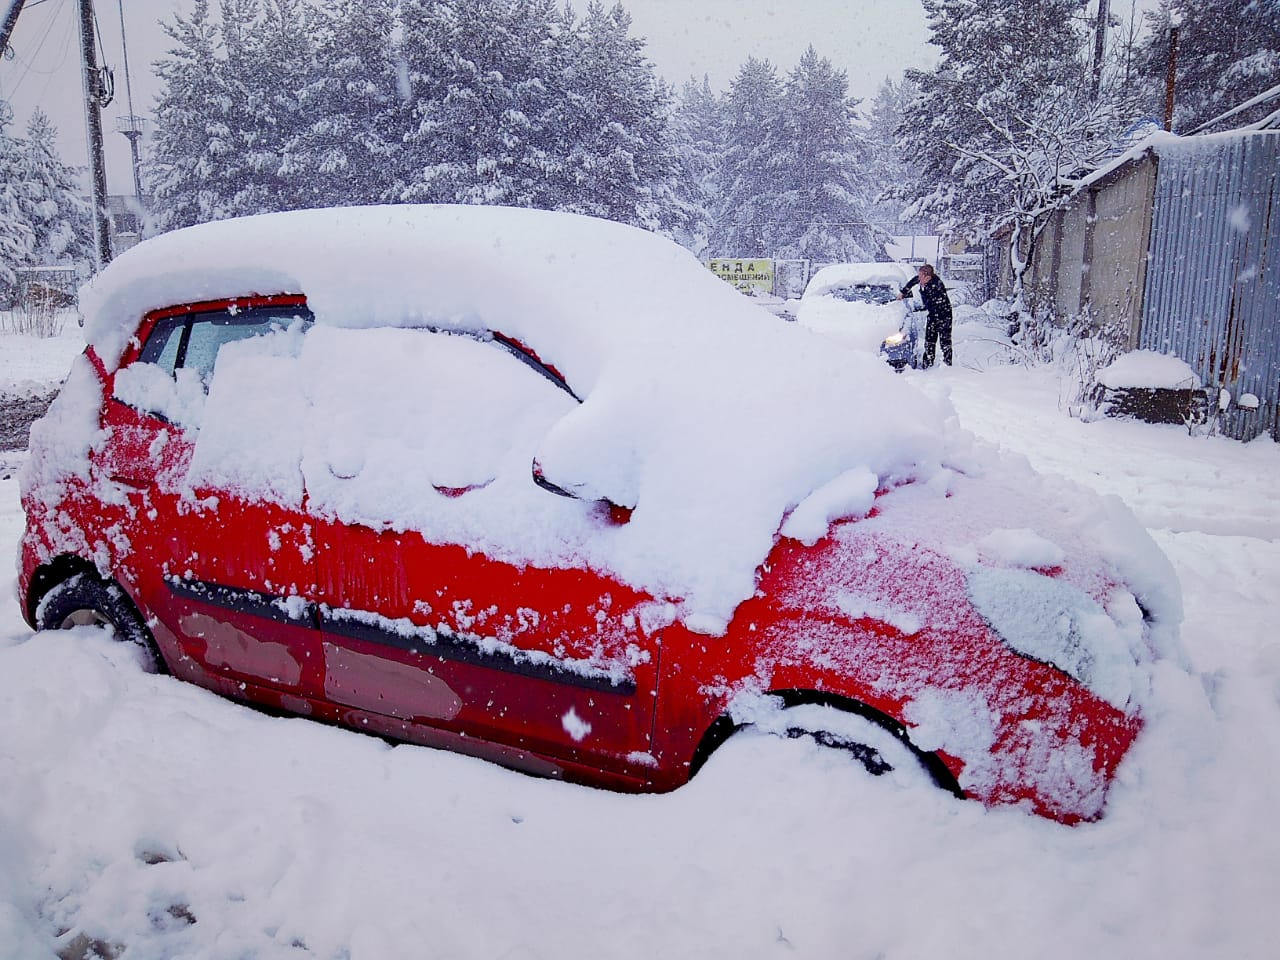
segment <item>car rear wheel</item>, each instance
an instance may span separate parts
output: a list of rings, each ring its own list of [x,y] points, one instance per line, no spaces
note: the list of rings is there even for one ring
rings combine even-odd
[[[806,704],[779,711],[776,722],[765,725],[767,730],[793,739],[807,737],[821,746],[842,752],[876,778],[891,773],[892,779],[904,784],[933,784],[934,778],[920,757],[909,744],[889,730],[865,717],[826,705]]]
[[[707,731],[691,765],[691,776],[697,773],[714,751],[738,730],[751,730],[792,739],[808,737],[822,747],[840,751],[876,777],[888,775],[896,782],[906,785],[930,784],[961,798],[964,794],[955,777],[937,754],[920,751],[909,740],[904,727],[890,717],[854,701],[826,694],[800,691],[786,691],[760,699],[744,709],[734,711],[735,716],[724,715]]]
[[[145,669],[152,673],[166,673],[165,665],[154,639],[131,600],[118,585],[86,573],[79,573],[56,585],[43,597],[36,611],[36,622],[41,630],[68,629],[80,626],[95,626],[109,629],[118,640],[136,645],[143,652]]]

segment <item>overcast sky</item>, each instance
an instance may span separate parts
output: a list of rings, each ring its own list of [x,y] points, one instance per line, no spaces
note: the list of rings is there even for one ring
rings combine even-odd
[[[928,67],[936,63],[937,49],[928,44],[926,22],[919,0],[623,0],[633,19],[633,35],[646,39],[646,52],[663,78],[677,85],[690,77],[708,76],[714,88],[724,90],[748,55],[768,59],[783,73],[793,67],[809,44],[847,73],[851,95],[869,101],[887,76],[897,77],[908,67]],[[86,165],[76,0],[28,0],[11,41],[15,58],[0,61],[0,93],[15,109],[14,133],[22,134],[33,109],[42,106],[59,128],[64,158],[75,165]],[[115,69],[116,99],[104,112],[109,190],[113,193],[133,192],[127,139],[115,131],[117,119],[129,114],[121,36],[121,8],[125,19],[135,114],[149,116],[158,88],[151,65],[165,54],[170,42],[159,25],[176,11],[189,11],[192,0],[96,0],[105,63]],[[1111,8],[1128,7],[1126,0],[1117,0]],[[9,0],[0,0],[0,11],[8,10]]]

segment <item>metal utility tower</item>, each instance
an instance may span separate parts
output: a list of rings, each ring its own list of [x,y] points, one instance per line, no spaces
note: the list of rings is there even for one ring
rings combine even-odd
[[[118,0],[126,93],[127,115],[116,119],[116,129],[130,141],[132,169],[136,199],[140,209],[143,204],[143,196],[141,184],[140,169],[139,141],[145,132],[146,120],[135,114],[132,97],[130,69],[127,48],[127,38],[122,0]]]

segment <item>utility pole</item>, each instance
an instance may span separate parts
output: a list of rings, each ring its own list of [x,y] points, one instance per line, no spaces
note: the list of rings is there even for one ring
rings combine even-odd
[[[1165,110],[1164,123],[1165,130],[1172,131],[1174,107],[1177,58],[1177,50],[1179,31],[1178,25],[1171,25],[1169,29],[1169,52],[1167,65]]]
[[[91,0],[80,0],[80,34],[83,64],[83,85],[94,216],[95,268],[100,271],[112,258],[109,220],[107,206],[107,192],[101,108],[103,99],[102,76],[98,68],[94,34],[94,14]]]
[[[1098,0],[1098,5],[1093,62],[1092,89],[1093,97],[1096,102],[1099,95],[1103,69],[1106,31],[1109,18],[1109,0]]]
[[[0,24],[0,55],[4,54],[8,47],[8,42],[17,19],[23,8],[25,0],[12,0],[4,19]]]

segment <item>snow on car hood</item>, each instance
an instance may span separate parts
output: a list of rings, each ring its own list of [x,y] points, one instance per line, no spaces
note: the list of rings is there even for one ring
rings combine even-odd
[[[886,337],[898,331],[908,318],[907,307],[901,302],[878,304],[863,302],[849,302],[833,296],[825,295],[817,298],[804,298],[797,309],[796,321],[802,327],[832,338],[863,352],[877,353]]]
[[[311,346],[255,352],[246,340],[222,358],[198,431],[192,469],[200,481],[250,496],[280,498],[304,476],[311,506],[346,521],[420,530],[430,540],[460,542],[516,564],[564,566],[585,563],[675,603],[680,619],[706,634],[724,631],[737,606],[756,591],[756,575],[789,515],[828,520],[869,512],[875,483],[927,482],[975,460],[975,440],[955,427],[948,404],[929,399],[882,363],[773,317],[706,270],[690,253],[663,238],[624,225],[566,214],[492,207],[398,206],[291,212],[202,225],[147,240],[113,262],[81,294],[87,337],[109,370],[114,368],[143,313],[171,305],[255,294],[304,293],[321,335]],[[386,477],[414,475],[421,438],[413,439],[406,411],[431,416],[415,384],[399,385],[352,335],[360,327],[423,327],[497,330],[518,339],[559,370],[580,399],[526,430],[514,448],[485,455],[501,468],[472,494],[446,499],[407,495]],[[1129,580],[1161,579],[1135,522],[1106,553]],[[635,508],[630,522],[618,527],[586,522],[593,497]],[[585,498],[568,502],[534,486],[528,473],[535,456],[549,479]],[[326,383],[351,399],[353,415],[338,415]],[[1146,591],[1163,598],[1178,620],[1176,584]],[[245,428],[246,415],[275,410],[257,429]],[[322,489],[325,475],[344,480]],[[361,375],[378,389],[358,388]]]

